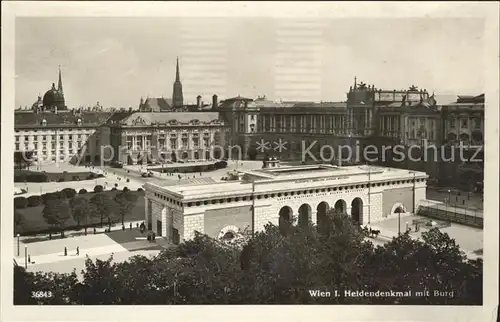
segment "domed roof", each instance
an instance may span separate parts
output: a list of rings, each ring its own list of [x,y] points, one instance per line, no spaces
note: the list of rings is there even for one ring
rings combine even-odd
[[[55,84],[53,83],[51,89],[44,94],[43,99],[43,105],[48,107],[53,106],[57,106],[63,104],[64,106],[64,98],[62,94],[55,88]]]

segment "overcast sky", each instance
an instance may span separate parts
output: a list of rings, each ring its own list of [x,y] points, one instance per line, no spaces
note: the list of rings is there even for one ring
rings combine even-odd
[[[358,19],[304,20],[261,18],[98,18],[53,18],[16,18],[16,107],[30,105],[57,81],[58,65],[62,65],[65,96],[68,107],[93,105],[98,101],[106,107],[137,107],[141,97],[172,97],[176,57],[179,56],[185,103],[194,103],[197,95],[202,95],[204,101],[209,102],[214,93],[223,98],[239,95],[254,98],[261,94],[276,100],[343,101],[355,75],[360,80],[384,89],[402,89],[414,84],[437,94],[476,94],[484,92],[483,59],[483,21],[478,19],[415,18],[411,19]]]

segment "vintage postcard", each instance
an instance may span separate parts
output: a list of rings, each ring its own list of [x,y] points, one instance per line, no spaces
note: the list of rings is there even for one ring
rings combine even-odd
[[[2,182],[1,321],[283,320],[298,321],[495,321],[498,301],[498,217],[499,3],[407,2],[42,2],[3,2],[2,7]]]

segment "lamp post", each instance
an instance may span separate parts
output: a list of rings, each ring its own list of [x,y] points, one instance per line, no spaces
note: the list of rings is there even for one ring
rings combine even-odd
[[[28,264],[27,255],[27,247],[25,244],[25,269],[27,269],[27,262]]]
[[[450,204],[451,206],[451,190],[448,190],[448,201]]]
[[[17,255],[19,258],[20,254],[20,235],[18,232],[17,237]]]

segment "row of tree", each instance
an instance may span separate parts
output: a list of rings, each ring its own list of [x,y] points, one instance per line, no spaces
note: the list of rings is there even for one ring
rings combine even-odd
[[[268,225],[264,231],[255,234],[242,249],[225,246],[205,235],[197,234],[193,240],[163,251],[155,258],[135,256],[124,262],[116,263],[110,258],[105,261],[87,259],[80,280],[76,274],[36,273],[27,272],[21,267],[15,267],[14,294],[14,304],[76,304],[99,305],[122,304],[126,305],[143,304],[155,305],[168,304],[410,304],[482,305],[482,260],[468,260],[449,236],[435,229],[422,233],[422,240],[415,240],[405,233],[383,246],[376,246],[362,236],[357,225],[353,224],[346,214],[335,213],[332,209],[323,224],[327,227],[319,232],[314,226],[300,227],[291,225],[280,227]],[[413,295],[351,297],[345,291],[391,291],[399,292],[412,291]],[[49,298],[33,298],[30,293],[34,290],[51,292],[53,296]],[[315,290],[331,292],[331,297],[316,297],[310,292]],[[452,292],[445,296],[434,295],[435,290]],[[416,291],[429,291],[429,296],[416,296]]]
[[[130,214],[135,205],[138,197],[126,188],[116,193],[114,197],[104,192],[99,192],[94,194],[89,198],[85,195],[77,195],[70,199],[46,199],[42,215],[47,224],[54,228],[59,230],[63,239],[66,222],[71,218],[77,223],[77,229],[83,226],[86,235],[91,220],[95,218],[99,218],[101,228],[106,220],[110,230],[112,224],[116,223],[120,220],[124,226],[125,217]]]

